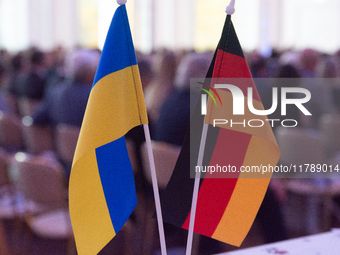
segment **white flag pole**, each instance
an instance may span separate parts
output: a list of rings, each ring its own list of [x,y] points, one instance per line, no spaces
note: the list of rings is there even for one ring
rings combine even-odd
[[[161,209],[159,192],[154,160],[151,142],[150,133],[148,124],[143,124],[144,131],[146,142],[150,167],[151,176],[155,202],[156,211],[158,226],[160,242],[161,249],[161,253],[162,255],[166,255],[167,254],[166,249],[165,237],[164,232],[163,222]],[[117,3],[120,5],[126,4],[127,0],[117,0]]]
[[[159,234],[161,249],[161,253],[162,255],[166,255],[167,254],[166,249],[165,237],[164,233],[163,220],[162,216],[160,200],[158,186],[154,160],[151,142],[150,133],[148,124],[143,124],[148,154],[148,156],[150,167],[151,176],[155,202],[156,211],[158,226]]]
[[[191,209],[189,224],[187,243],[186,251],[186,255],[191,255],[193,238],[194,225],[196,210],[197,202],[199,187],[201,172],[197,170],[195,177],[194,187],[193,194]],[[203,159],[205,146],[207,135],[208,128],[208,124],[204,123],[202,133],[199,150],[198,158],[197,162],[197,166],[202,166]]]
[[[197,173],[196,171],[194,186],[192,202],[190,216],[188,234],[186,251],[186,255],[191,255],[192,249],[193,236],[194,228],[195,218],[197,203],[199,187],[201,173],[198,171]],[[202,133],[199,150],[198,158],[197,162],[197,166],[202,166],[203,159],[205,146],[207,135],[208,128],[208,124],[204,123]],[[228,15],[232,15],[235,11],[235,0],[231,0],[230,4],[227,6],[225,11]]]

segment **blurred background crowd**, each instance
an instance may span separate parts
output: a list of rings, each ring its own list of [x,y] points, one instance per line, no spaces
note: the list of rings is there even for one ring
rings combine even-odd
[[[49,115],[40,108],[35,114],[35,122],[39,124],[50,124],[54,126],[58,123],[62,123],[80,126],[87,99],[100,55],[100,50],[84,48],[66,49],[59,47],[51,51],[44,51],[38,48],[33,47],[26,50],[15,53],[2,49],[0,53],[1,111],[23,117],[27,115],[33,116],[39,103],[43,103],[47,111],[47,102],[51,105],[53,101],[65,101],[64,105],[69,105],[68,110],[58,104],[48,110],[52,111]],[[174,93],[189,88],[190,78],[204,78],[214,52],[207,51],[198,53],[193,50],[180,50],[160,49],[149,53],[136,52],[150,121],[154,128],[161,124],[164,114],[159,114],[165,108],[164,103],[175,97]],[[273,50],[271,56],[264,58],[258,51],[246,52],[245,53],[253,78],[339,78],[340,63],[340,51],[333,54],[326,54],[310,48],[301,51],[287,50],[279,51]],[[339,84],[334,80],[330,79],[322,84],[303,84],[291,83],[284,86],[304,86],[311,91],[314,108],[310,109],[313,113],[313,121],[317,123],[317,118],[326,113],[340,113]],[[53,94],[57,91],[62,91],[61,87],[71,87],[70,84],[78,84],[77,88],[82,91],[77,97],[70,96],[66,98],[59,94],[70,94],[70,91]],[[257,88],[266,107],[267,93],[272,94],[271,88],[273,84],[266,85],[260,81]],[[302,122],[305,127],[318,129],[317,124]],[[164,138],[158,138],[163,128],[155,129],[155,139],[164,140]],[[77,105],[79,111],[69,112],[72,108],[68,100],[72,100],[73,105]],[[182,145],[182,138],[178,138],[178,141],[165,141],[178,145]],[[31,104],[28,108],[21,102],[29,100]],[[73,117],[58,116],[67,113]],[[78,85],[88,85],[86,89],[82,87]]]
[[[50,51],[44,51],[35,47],[15,53],[8,52],[5,48],[0,51],[0,141],[3,164],[2,169],[6,169],[8,175],[0,180],[2,195],[0,207],[11,204],[7,198],[13,194],[13,190],[8,188],[13,180],[17,180],[15,174],[20,172],[20,163],[33,161],[39,165],[55,167],[54,171],[58,170],[64,192],[67,188],[74,149],[100,55],[100,50],[85,48],[65,49],[60,47]],[[299,51],[289,50],[279,51],[273,50],[271,56],[263,57],[258,51],[244,52],[254,79],[259,77],[258,90],[266,110],[271,104],[272,84],[267,83],[261,78],[290,78],[291,81],[280,86],[303,86],[311,92],[312,100],[305,106],[313,113],[312,117],[303,116],[297,109],[288,110],[287,118],[299,120],[297,130],[304,130],[292,140],[300,142],[300,152],[296,152],[283,142],[282,155],[286,155],[285,149],[297,155],[299,162],[293,161],[292,157],[282,156],[283,163],[305,164],[312,157],[318,163],[334,162],[340,164],[338,156],[340,145],[336,140],[340,129],[335,128],[335,134],[325,130],[322,124],[326,119],[338,120],[340,112],[340,82],[340,51],[333,54],[326,54],[310,48]],[[151,130],[151,139],[159,146],[155,150],[165,150],[168,157],[175,150],[175,159],[169,163],[165,160],[162,164],[173,166],[183,141],[190,120],[190,78],[204,78],[211,61],[214,52],[196,52],[192,50],[172,50],[164,48],[150,53],[136,52],[147,107]],[[288,184],[280,179],[273,179],[266,197],[255,222],[255,229],[245,243],[244,247],[282,240],[296,236],[321,232],[337,225],[333,221],[333,209],[321,214],[319,208],[326,200],[308,196],[305,200],[292,201],[289,195],[289,191],[299,195],[311,195],[300,191],[301,184]],[[136,186],[140,202],[121,234],[110,243],[105,250],[119,254],[135,254],[140,249],[141,254],[149,254],[158,249],[157,232],[155,223],[150,224],[144,217],[152,215],[154,208],[149,176],[145,163],[143,130],[138,127],[129,132],[126,137],[136,180]],[[44,243],[37,237],[30,238],[36,241],[32,247],[22,237],[22,233],[10,219],[19,217],[12,211],[3,215],[8,240],[11,245],[23,244],[24,248],[19,248],[15,251],[19,254],[27,249],[35,250],[34,254],[63,254],[70,243],[48,244]],[[201,237],[198,243],[199,254],[208,254],[229,250],[234,248]],[[171,247],[184,247],[186,238],[186,232],[165,224],[166,234]],[[298,207],[307,206],[303,211],[306,215],[307,223],[296,222],[298,217],[287,208],[292,203],[297,203]],[[298,141],[305,133],[313,133],[313,141],[320,135],[319,144]],[[289,141],[284,131],[275,129],[279,141]],[[332,204],[336,204],[339,191],[335,191],[330,197]],[[329,145],[325,140],[323,132],[331,135]],[[168,172],[164,182],[160,182],[161,191],[169,178]],[[303,84],[299,78],[306,78],[308,82]],[[321,185],[330,185],[330,182],[322,181]],[[125,246],[132,240],[136,245]],[[305,151],[308,157],[301,155],[301,151]],[[30,186],[37,186],[31,179]],[[339,213],[334,217],[339,219]],[[67,200],[64,195],[62,200]]]

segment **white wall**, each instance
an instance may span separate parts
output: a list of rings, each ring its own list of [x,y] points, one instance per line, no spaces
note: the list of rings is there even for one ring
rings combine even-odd
[[[105,38],[107,30],[117,3],[113,0],[0,0],[0,46],[15,51],[34,45],[47,50],[59,45],[70,47],[77,45],[92,46],[96,43],[101,47]],[[270,52],[270,47],[301,49],[307,47],[312,47],[322,51],[332,53],[340,48],[340,1],[336,0],[236,0],[236,12],[233,16],[234,25],[244,50],[260,49],[264,54]],[[128,0],[127,8],[136,49],[148,52],[155,48],[167,47],[172,49],[189,48],[195,48],[199,50],[214,49],[218,41],[223,26],[225,15],[224,10],[229,1],[213,0]],[[84,10],[91,11],[91,8],[98,8],[91,13],[92,17],[88,17]],[[92,4],[86,8],[79,8],[83,7]]]
[[[284,19],[283,20],[282,42],[281,47],[293,47],[299,49],[310,47],[331,53],[340,48],[340,1],[336,0],[285,0],[283,12]]]
[[[23,49],[28,47],[29,43],[28,20],[28,11],[27,13],[28,5],[28,0],[1,0],[0,3],[0,48],[4,47],[11,51],[15,51]]]

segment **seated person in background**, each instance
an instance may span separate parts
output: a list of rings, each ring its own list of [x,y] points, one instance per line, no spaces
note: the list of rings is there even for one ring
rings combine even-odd
[[[100,55],[98,51],[90,50],[78,50],[71,55],[66,66],[66,70],[70,71],[69,79],[53,86],[47,91],[42,102],[32,116],[34,124],[50,126],[53,128],[60,124],[65,124],[75,126],[80,128],[81,126],[92,84],[99,61]],[[69,176],[71,168],[71,163],[63,160],[59,154],[60,161],[63,165],[67,176]]]
[[[79,128],[81,126],[92,84],[100,57],[99,51],[81,49],[71,54],[66,65],[66,70],[70,71],[68,80],[64,81],[60,84],[54,86],[48,90],[41,104],[33,115],[34,123],[40,125],[50,125],[55,126],[60,123],[78,126]]]
[[[175,78],[175,89],[167,98],[161,107],[158,121],[155,125],[155,131],[154,129],[155,140],[162,141],[172,144],[182,146],[189,123],[190,119],[190,78],[204,78],[209,67],[211,58],[208,54],[204,54],[190,53],[183,58],[178,67]]]
[[[155,54],[153,57],[153,64],[154,74],[147,89],[145,91],[145,98],[148,114],[149,119],[152,123],[158,121],[160,108],[164,101],[174,89],[174,79],[176,68],[176,61],[177,61],[175,52],[169,50],[163,49]]]
[[[3,63],[1,59],[0,60],[0,111],[8,113],[14,113],[14,110],[12,109],[11,108],[9,104],[8,104],[6,92],[3,88],[5,85],[6,84],[7,72],[5,64]]]
[[[299,63],[299,67],[301,75],[304,78],[316,78],[317,76],[316,69],[318,64],[320,60],[320,54],[319,52],[315,50],[310,48],[305,48],[300,54]]]
[[[340,88],[338,87],[334,88],[333,87],[332,95],[335,108],[334,110],[336,114],[340,114]]]
[[[301,87],[301,76],[299,71],[294,65],[290,64],[285,64],[278,66],[277,72],[274,74],[274,78],[270,84],[261,98],[265,109],[269,109],[272,105],[272,88],[274,87],[278,89],[278,98],[281,98],[281,88],[286,87]],[[301,111],[296,106],[292,104],[288,104],[286,107],[287,114],[284,116],[281,115],[281,104],[279,103],[275,112],[267,116],[271,119],[276,119],[280,120],[287,119],[293,119],[297,121],[299,126],[303,126],[301,118]],[[301,95],[298,93],[289,93],[288,98],[299,98]],[[277,125],[273,125],[273,131],[276,131]]]
[[[45,92],[46,84],[47,65],[46,61],[46,57],[45,53],[38,49],[34,48],[30,51],[29,65],[29,69],[27,73],[23,75],[23,78],[19,80],[16,89],[19,91],[15,92],[22,98],[27,98],[37,100],[41,100]]]

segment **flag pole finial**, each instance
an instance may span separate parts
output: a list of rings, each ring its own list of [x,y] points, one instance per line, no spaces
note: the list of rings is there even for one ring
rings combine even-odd
[[[119,5],[123,5],[126,4],[127,0],[117,0],[117,2]]]
[[[226,8],[226,10],[225,10],[228,15],[230,15],[234,14],[235,10],[235,0],[231,0],[230,3]]]

